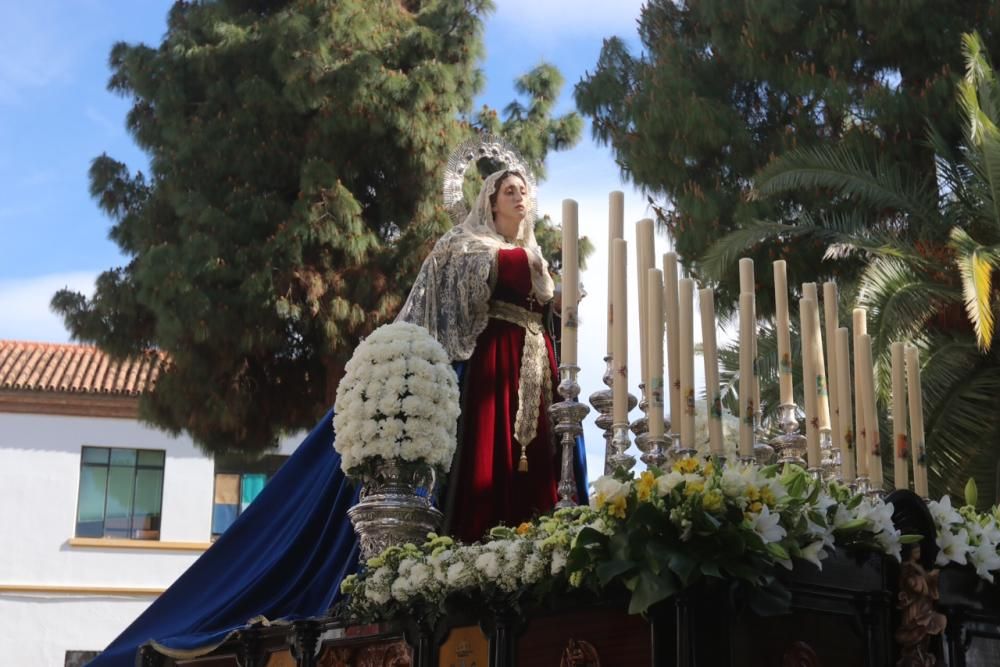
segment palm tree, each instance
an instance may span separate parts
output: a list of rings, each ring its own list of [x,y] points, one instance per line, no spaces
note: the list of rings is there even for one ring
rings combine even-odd
[[[908,340],[921,349],[927,451],[932,492],[959,494],[968,476],[976,476],[983,502],[995,500],[996,461],[1000,456],[1000,360],[995,343],[994,313],[1000,303],[991,271],[1000,264],[1000,86],[977,34],[963,37],[968,72],[958,91],[967,126],[962,144],[954,150],[932,129],[928,141],[936,156],[936,174],[919,174],[905,165],[894,165],[848,148],[817,148],[790,153],[769,164],[756,178],[757,197],[817,188],[830,194],[826,210],[795,210],[791,224],[763,221],[725,237],[707,253],[701,268],[708,274],[717,273],[751,245],[766,240],[802,237],[827,246],[826,258],[833,266],[845,262],[863,266],[856,283],[840,287],[869,311],[869,328],[875,352],[881,405],[889,403],[889,344],[896,340]]]

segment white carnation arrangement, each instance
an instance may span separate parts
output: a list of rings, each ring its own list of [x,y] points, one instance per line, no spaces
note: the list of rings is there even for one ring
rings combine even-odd
[[[456,429],[460,408],[457,377],[444,348],[424,327],[410,323],[397,322],[381,326],[360,343],[347,365],[345,375],[339,384],[334,407],[335,450],[342,456],[341,467],[349,476],[362,476],[375,470],[381,461],[395,459],[429,464],[445,474],[450,468],[456,445]]]

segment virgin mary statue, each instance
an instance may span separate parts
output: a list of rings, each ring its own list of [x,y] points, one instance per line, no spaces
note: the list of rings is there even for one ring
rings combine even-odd
[[[444,500],[445,531],[463,540],[473,541],[497,524],[515,525],[555,506],[560,463],[547,412],[557,383],[555,351],[545,324],[555,287],[535,236],[532,179],[516,169],[502,169],[486,177],[473,208],[462,221],[439,240],[425,262],[397,319],[423,325],[441,342],[452,361],[459,364],[463,390],[463,415],[456,456]]]
[[[533,178],[522,169],[492,173],[484,182],[473,209],[438,241],[424,263],[398,319],[424,325],[444,345],[460,376],[463,389],[463,414],[456,457],[445,492],[440,495],[450,532],[463,540],[476,540],[498,523],[513,525],[554,507],[559,466],[546,408],[553,399],[555,358],[552,341],[543,322],[555,289],[534,234]],[[340,582],[357,568],[358,546],[346,511],[358,500],[358,491],[340,470],[340,458],[333,448],[332,411],[325,416],[253,502],[208,551],[165,591],[90,664],[100,667],[135,665],[136,649],[185,659],[203,655],[251,623],[289,622],[325,614],[338,599]],[[585,499],[585,471],[577,465],[578,499]],[[575,459],[582,465],[581,446]]]

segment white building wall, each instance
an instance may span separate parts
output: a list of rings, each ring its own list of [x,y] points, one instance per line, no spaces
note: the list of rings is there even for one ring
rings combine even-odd
[[[101,650],[153,601],[149,596],[86,596],[61,593],[50,595],[3,592],[3,586],[116,587],[167,588],[202,552],[73,547],[68,542],[74,536],[81,448],[83,445],[166,450],[160,542],[208,542],[210,538],[215,464],[186,437],[175,438],[132,420],[0,413],[0,652],[5,664],[62,667],[66,650]],[[281,442],[280,453],[290,454],[305,434]]]

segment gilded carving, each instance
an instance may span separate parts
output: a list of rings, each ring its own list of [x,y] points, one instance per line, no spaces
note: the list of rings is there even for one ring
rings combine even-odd
[[[597,651],[593,645],[586,641],[582,640],[575,640],[571,638],[563,652],[560,662],[560,667],[600,667],[600,659]]]
[[[901,611],[901,622],[895,633],[895,638],[900,650],[900,656],[896,667],[934,667],[937,663],[936,656],[930,652],[929,645],[932,635],[941,635],[947,624],[947,618],[942,614],[934,610],[934,605],[939,596],[938,582],[939,570],[927,572],[920,563],[920,549],[918,544],[912,547],[909,557],[901,566],[898,599],[898,607]]]

